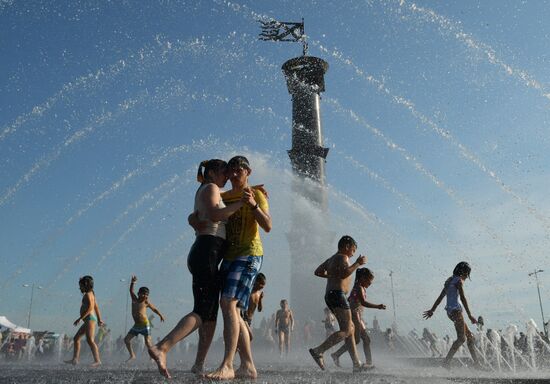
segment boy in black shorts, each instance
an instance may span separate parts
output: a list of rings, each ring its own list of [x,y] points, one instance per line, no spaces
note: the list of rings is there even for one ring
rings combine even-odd
[[[366,256],[360,255],[354,263],[350,265],[349,260],[354,254],[357,248],[355,240],[349,236],[343,236],[338,243],[338,252],[322,263],[314,272],[317,277],[327,278],[327,283],[325,297],[325,302],[328,307],[334,314],[338,322],[340,330],[333,333],[319,346],[309,350],[310,354],[321,369],[325,369],[323,354],[325,351],[344,340],[346,344],[352,360],[354,372],[363,370],[362,364],[358,359],[354,337],[354,328],[350,306],[346,297],[351,284],[352,275],[359,266],[365,264],[367,260]]]

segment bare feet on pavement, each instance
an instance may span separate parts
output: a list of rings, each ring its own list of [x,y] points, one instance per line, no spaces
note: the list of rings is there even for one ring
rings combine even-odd
[[[214,380],[231,380],[235,378],[235,374],[234,369],[225,366],[221,366],[221,367],[214,371],[210,373],[205,375],[205,377]]]
[[[168,371],[166,367],[166,353],[160,350],[155,346],[153,346],[147,350],[150,356],[156,363],[158,367],[159,373],[163,376],[169,379],[171,378],[171,376]]]

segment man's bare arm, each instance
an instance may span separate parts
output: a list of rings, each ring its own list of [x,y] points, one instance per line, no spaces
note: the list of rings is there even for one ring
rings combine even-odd
[[[433,314],[438,306],[446,295],[446,291],[445,288],[443,288],[439,296],[436,300],[431,309],[424,312],[423,315],[424,318],[427,319],[433,316]]]
[[[150,302],[148,302],[148,306],[154,313],[158,315],[162,323],[163,321],[164,323],[165,319],[164,317],[157,308]]]
[[[262,299],[263,301],[264,294],[262,291],[259,296],[258,306],[257,309],[258,307],[258,312],[262,312],[263,308],[263,304]]]
[[[316,276],[324,278],[328,278],[328,266],[330,258],[326,260],[322,263],[322,264],[318,266],[314,272],[315,276]]]
[[[347,260],[342,254],[341,258],[336,259],[338,263],[337,270],[337,276],[342,279],[344,279],[348,277],[360,267],[360,266],[365,264],[367,260],[366,256],[360,255],[355,262],[350,265]]]
[[[129,289],[131,298],[132,298],[132,302],[134,302],[138,301],[138,297],[135,295],[134,291],[134,287],[137,280],[137,278],[134,274],[131,278],[131,281]]]
[[[459,296],[460,294],[461,301],[464,306],[466,312],[472,324],[476,324],[477,320],[473,316],[470,311],[464,292],[463,287],[462,281],[459,281],[458,284]]]

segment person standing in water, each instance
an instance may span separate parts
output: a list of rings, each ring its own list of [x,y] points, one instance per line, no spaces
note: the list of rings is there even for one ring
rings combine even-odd
[[[348,299],[352,313],[352,319],[355,331],[354,339],[357,345],[362,340],[365,359],[365,369],[371,369],[375,367],[372,364],[372,355],[370,345],[371,341],[362,315],[364,307],[382,310],[386,309],[385,304],[374,304],[368,301],[366,295],[366,289],[371,285],[374,280],[374,275],[369,268],[359,268],[356,272],[355,282]],[[340,367],[339,357],[348,350],[348,345],[346,343],[335,352],[330,354],[336,366]]]
[[[357,243],[351,236],[343,236],[338,243],[338,252],[322,263],[314,272],[316,276],[326,278],[327,282],[325,294],[325,302],[327,306],[334,314],[338,322],[340,330],[331,334],[322,344],[314,348],[309,349],[310,354],[319,367],[325,371],[325,367],[323,353],[335,345],[344,340],[351,357],[353,364],[353,372],[365,370],[358,358],[354,336],[355,329],[352,320],[352,313],[346,295],[349,291],[352,275],[361,265],[365,264],[367,260],[366,256],[359,256],[354,263],[349,264],[349,259],[354,256],[357,248]]]
[[[164,323],[165,319],[155,306],[149,300],[149,288],[140,286],[137,297],[134,291],[134,286],[137,280],[137,276],[132,276],[129,290],[132,302],[132,316],[134,320],[134,326],[129,331],[124,340],[126,346],[130,355],[128,362],[135,359],[136,356],[132,348],[131,341],[133,338],[141,334],[144,338],[145,344],[148,349],[152,347],[151,338],[151,324],[147,316],[147,308],[151,309],[156,314],[159,316],[161,321]]]
[[[226,206],[221,197],[220,188],[224,187],[227,181],[226,170],[227,162],[217,159],[200,162],[196,180],[201,183],[195,195],[194,210],[198,212],[198,219],[207,223],[196,230],[196,237],[188,256],[188,268],[192,275],[193,279],[192,285],[194,302],[193,310],[181,319],[173,330],[159,342],[155,345],[148,349],[149,354],[157,364],[160,373],[167,378],[171,377],[166,366],[166,354],[177,343],[199,328],[199,344],[196,361],[192,369],[194,373],[201,373],[206,355],[211,343],[214,333],[219,305],[220,279],[218,267],[224,256],[226,248],[226,234],[225,221],[243,206],[243,202],[239,200],[230,205]]]
[[[451,360],[457,351],[466,340],[466,342],[474,363],[475,369],[480,367],[475,350],[474,337],[464,320],[462,312],[462,307],[459,301],[459,296],[463,306],[472,324],[476,324],[477,320],[471,313],[465,296],[463,286],[465,279],[470,277],[471,268],[468,263],[463,261],[457,264],[453,271],[453,275],[446,280],[443,288],[439,296],[436,300],[431,309],[424,312],[423,316],[426,320],[432,317],[436,309],[446,295],[447,299],[446,310],[448,318],[453,322],[457,334],[457,338],[452,345],[442,365],[448,369],[450,368]]]
[[[79,289],[83,294],[82,303],[80,309],[80,316],[74,321],[73,325],[77,326],[81,320],[83,323],[74,336],[74,346],[73,359],[64,362],[66,363],[75,365],[79,363],[80,355],[80,340],[85,334],[86,340],[91,350],[94,362],[91,366],[94,367],[101,365],[98,346],[95,342],[95,330],[96,324],[103,325],[100,312],[98,307],[93,288],[94,288],[94,281],[92,276],[87,275],[79,279]]]
[[[220,303],[224,321],[224,330],[223,334],[225,350],[223,361],[216,370],[206,375],[207,378],[218,380],[229,380],[237,377],[250,379],[257,378],[257,373],[253,360],[248,329],[239,312],[248,310],[250,296],[255,279],[261,268],[263,260],[263,248],[260,236],[260,228],[269,233],[272,227],[272,222],[266,197],[261,191],[249,186],[249,177],[252,172],[248,159],[243,156],[236,156],[228,161],[228,175],[233,189],[223,193],[222,197],[225,203],[244,202],[243,206],[233,215],[229,219],[226,226],[229,247],[221,267],[221,271],[224,277],[222,293]],[[233,361],[238,345],[240,360],[240,368],[235,372],[233,365]]]
[[[289,307],[288,301],[284,298],[280,303],[281,310],[280,308],[276,313],[275,326],[275,331],[278,335],[279,349],[280,356],[288,355],[290,348],[290,336],[294,329],[294,321],[293,314]]]

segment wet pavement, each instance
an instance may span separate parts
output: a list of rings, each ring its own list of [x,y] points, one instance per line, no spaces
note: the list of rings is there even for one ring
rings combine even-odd
[[[461,370],[446,371],[438,368],[424,369],[418,369],[407,367],[392,367],[378,368],[374,371],[353,374],[347,370],[339,370],[321,371],[312,367],[299,368],[291,367],[287,364],[271,365],[258,366],[259,376],[257,380],[235,380],[236,383],[277,383],[284,384],[295,383],[334,384],[338,383],[365,384],[402,384],[407,383],[422,384],[451,383],[529,384],[550,383],[550,374],[546,372],[531,373],[525,375],[477,373]],[[210,380],[198,377],[187,370],[171,369],[172,379],[167,380],[160,376],[153,365],[149,365],[130,368],[126,367],[105,365],[99,368],[89,368],[84,365],[74,367],[61,364],[33,364],[29,365],[19,364],[8,364],[2,363],[0,367],[0,384],[42,384],[57,383],[61,384],[70,383],[117,383],[132,384],[161,383],[213,383]]]

